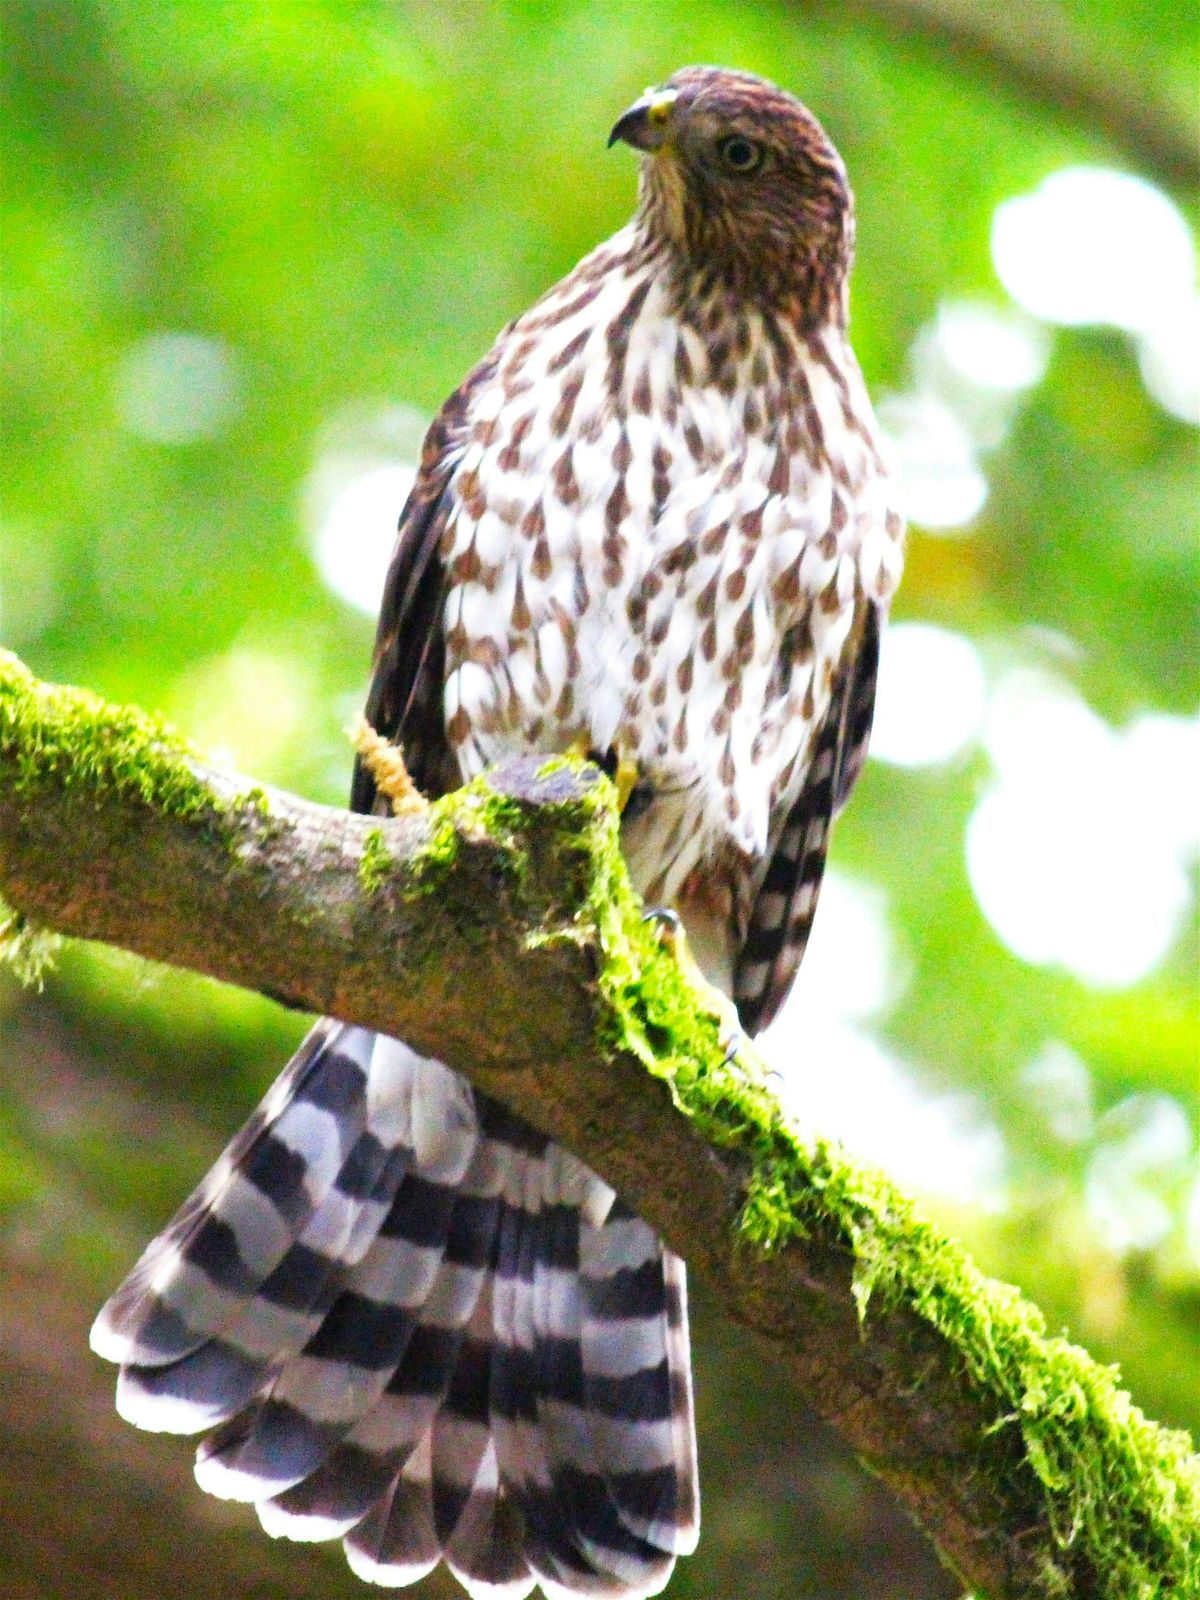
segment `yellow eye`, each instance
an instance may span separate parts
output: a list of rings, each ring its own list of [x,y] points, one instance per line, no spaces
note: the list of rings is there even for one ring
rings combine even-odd
[[[739,135],[732,135],[720,140],[717,149],[723,164],[729,171],[742,176],[753,172],[761,165],[764,153],[762,146],[747,137]]]

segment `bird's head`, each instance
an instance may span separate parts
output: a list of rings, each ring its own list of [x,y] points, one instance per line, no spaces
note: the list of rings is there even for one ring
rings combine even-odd
[[[793,96],[753,74],[710,67],[687,67],[643,95],[618,120],[609,136],[643,153],[640,213],[643,226],[653,238],[661,239],[691,272],[715,272],[724,286],[743,298],[795,312],[804,322],[823,321],[841,309],[853,245],[852,199],[841,158],[814,116]]]

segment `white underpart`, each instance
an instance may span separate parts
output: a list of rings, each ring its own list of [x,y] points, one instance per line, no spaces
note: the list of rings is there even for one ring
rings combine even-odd
[[[868,440],[846,426],[838,384],[810,352],[800,354],[829,457],[843,465],[841,494],[849,510],[832,555],[817,547],[830,525],[837,485],[829,463],[793,454],[787,494],[768,487],[789,418],[772,414],[750,374],[757,340],[742,360],[732,396],[708,381],[705,341],[674,317],[660,264],[607,274],[600,292],[567,319],[538,331],[518,361],[524,318],[502,342],[499,367],[469,417],[469,436],[454,483],[477,488],[455,512],[442,554],[449,566],[472,551],[490,572],[451,584],[444,626],[496,647],[493,659],[451,660],[444,699],[447,722],[464,713],[470,730],[456,748],[466,777],[516,750],[554,751],[584,739],[590,748],[631,758],[654,788],[657,814],[632,832],[626,846],[638,886],[669,903],[693,868],[730,845],[756,859],[767,852],[772,805],[800,788],[810,736],[828,704],[830,683],[863,596],[887,604],[898,577],[901,555],[894,525],[888,527],[888,488]],[[638,280],[654,280],[631,331],[625,362],[624,416],[618,416],[609,389],[608,332]],[[618,578],[606,569],[606,507],[621,474],[614,459],[623,433],[629,448]],[[872,416],[860,376],[839,329],[822,335],[859,416]],[[805,615],[810,617],[814,650],[782,686],[775,671],[784,637]],[[728,690],[737,623],[749,606],[754,622],[752,651],[738,660],[741,700],[714,730]],[[705,658],[697,597],[716,579],[716,653]],[[654,446],[670,451],[669,494],[655,512]],[[556,491],[554,469],[568,446],[576,491],[564,502]],[[556,432],[553,417],[564,386],[580,385],[565,433]],[[544,517],[542,560],[520,521],[540,501]],[[501,461],[516,421],[529,416],[518,463]],[[699,380],[680,387],[675,360],[681,340]],[[799,569],[799,589],[784,602],[771,592],[789,568]],[[652,396],[648,414],[630,403],[634,384],[644,373]],[[762,509],[761,535],[744,541],[738,520]],[[626,608],[649,578],[653,590],[636,622]],[[699,549],[706,531],[725,526],[733,531],[711,551]],[[690,654],[694,671],[686,693],[678,686],[678,669]],[[746,406],[752,393],[760,400],[757,424],[746,428]],[[685,544],[698,553],[682,572],[672,563]],[[628,251],[634,235],[626,229],[605,250]],[[557,371],[555,359],[586,332],[587,336]],[[649,657],[649,677],[635,674],[639,651]],[[814,604],[834,586],[836,610]],[[700,466],[687,444],[704,441]],[[491,438],[480,438],[479,425],[495,421]],[[518,594],[529,613],[513,620]],[[528,386],[505,399],[513,380]]]

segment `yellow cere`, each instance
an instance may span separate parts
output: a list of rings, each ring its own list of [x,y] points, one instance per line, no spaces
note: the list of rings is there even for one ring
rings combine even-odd
[[[652,123],[661,124],[667,120],[677,96],[677,90],[666,90],[654,91],[647,91],[648,104],[646,113]]]

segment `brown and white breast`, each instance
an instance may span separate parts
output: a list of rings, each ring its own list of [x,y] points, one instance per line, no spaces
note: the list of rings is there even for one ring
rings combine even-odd
[[[741,371],[714,381],[704,341],[694,327],[681,327],[655,279],[609,275],[586,305],[528,340],[521,321],[509,331],[496,382],[471,418],[471,432],[451,490],[459,502],[443,547],[448,567],[446,719],[466,776],[516,750],[557,751],[578,742],[634,760],[659,804],[646,835],[646,858],[672,863],[664,897],[670,900],[691,868],[729,844],[755,857],[766,849],[772,807],[802,776],[811,730],[823,714],[862,585],[859,570],[864,514],[861,482],[852,518],[837,473],[808,440],[781,465],[785,396],[779,377],[746,349]],[[827,410],[824,434],[836,439],[841,401],[818,383],[812,401]]]

